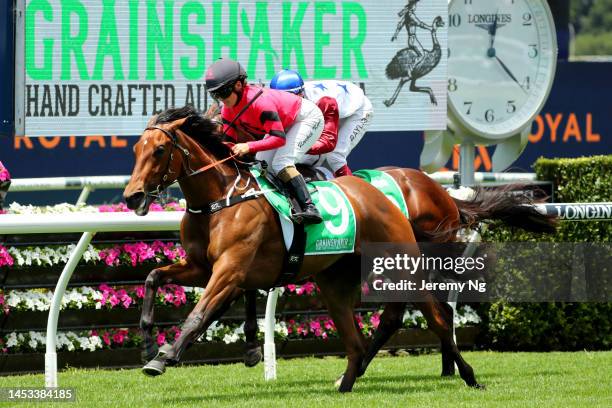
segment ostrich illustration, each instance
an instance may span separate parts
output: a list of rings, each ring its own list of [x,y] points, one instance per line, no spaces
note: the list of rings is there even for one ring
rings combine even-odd
[[[437,105],[437,100],[431,88],[427,87],[419,87],[415,85],[416,80],[426,75],[434,69],[438,64],[441,58],[441,49],[436,36],[437,29],[444,26],[444,22],[439,15],[433,20],[431,32],[433,47],[431,50],[423,50],[421,54],[413,47],[407,47],[398,51],[386,68],[386,77],[392,80],[401,79],[392,97],[383,102],[388,107],[394,104],[402,88],[406,82],[410,81],[410,91],[415,92],[428,93],[432,104]]]

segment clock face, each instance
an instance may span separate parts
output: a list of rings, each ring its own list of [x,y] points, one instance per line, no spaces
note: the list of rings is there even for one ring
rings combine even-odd
[[[515,134],[531,122],[546,100],[553,81],[557,55],[556,34],[552,17],[545,0],[453,0],[449,6],[448,59],[448,95],[451,112],[467,130],[480,135],[495,138],[502,138]]]

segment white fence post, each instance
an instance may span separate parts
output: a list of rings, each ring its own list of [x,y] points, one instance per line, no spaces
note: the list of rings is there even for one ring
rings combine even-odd
[[[273,288],[268,294],[266,308],[264,330],[264,379],[267,381],[276,379],[276,357],[274,337],[276,319],[275,316],[276,305],[280,290],[279,288]]]
[[[58,387],[57,374],[57,366],[56,339],[59,313],[61,306],[62,299],[69,281],[75,268],[92,239],[94,232],[85,232],[81,237],[77,245],[73,250],[61,274],[56,286],[49,312],[47,325],[46,340],[45,367],[45,388]]]

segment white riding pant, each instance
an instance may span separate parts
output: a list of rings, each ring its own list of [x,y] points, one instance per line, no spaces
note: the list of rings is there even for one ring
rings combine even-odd
[[[306,155],[303,159],[298,162],[311,165],[326,165],[332,172],[336,172],[347,164],[347,157],[363,137],[373,118],[373,108],[371,103],[367,97],[364,97],[364,102],[361,108],[357,110],[354,114],[339,121],[338,139],[336,147],[333,151],[320,156]]]
[[[256,159],[266,161],[272,173],[276,175],[283,169],[289,166],[294,166],[306,153],[310,148],[319,138],[323,129],[323,116],[319,108],[312,102],[306,99],[302,99],[301,108],[293,124],[286,131],[286,138],[285,145],[278,148],[266,151],[261,151],[256,154]]]

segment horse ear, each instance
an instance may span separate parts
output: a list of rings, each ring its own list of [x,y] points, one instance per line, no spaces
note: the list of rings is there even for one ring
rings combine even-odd
[[[153,115],[148,121],[145,127],[146,128],[148,128],[154,126],[157,122],[158,115],[156,114],[157,115]]]
[[[186,121],[189,117],[185,117],[180,119],[179,119],[170,123],[168,129],[168,130],[173,131],[181,127]]]
[[[208,119],[214,119],[219,113],[220,115],[220,106],[218,102],[214,101],[213,101],[207,110],[204,114],[204,117]]]

